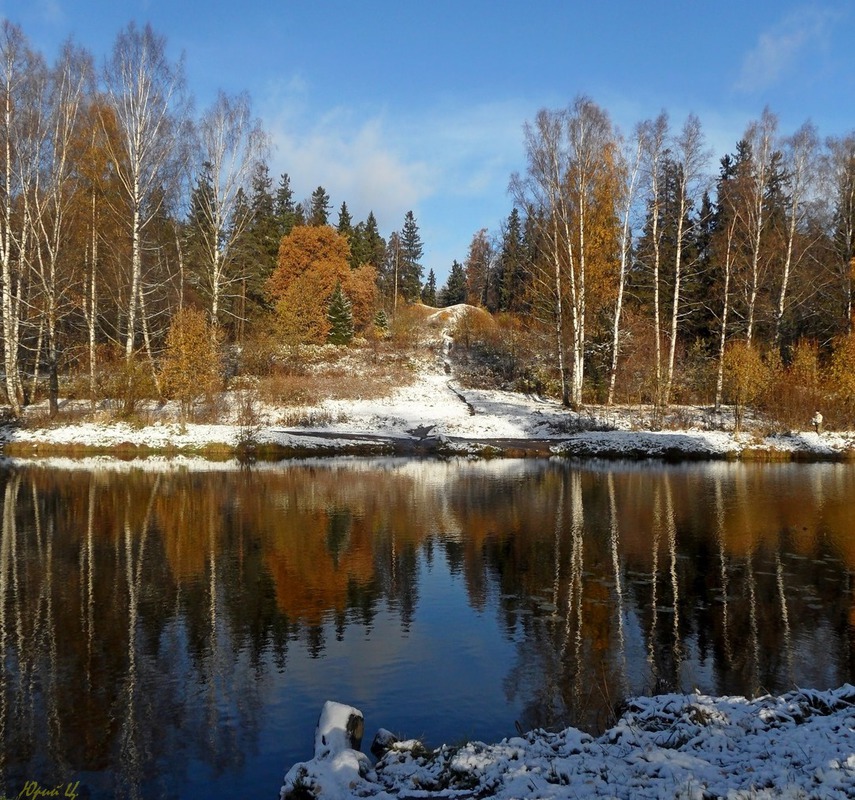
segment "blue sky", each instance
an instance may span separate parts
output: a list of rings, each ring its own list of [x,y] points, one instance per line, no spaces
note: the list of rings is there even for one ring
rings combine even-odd
[[[665,109],[677,129],[690,111],[699,115],[716,163],[767,105],[780,117],[780,132],[786,135],[810,118],[824,137],[855,131],[855,7],[849,2],[740,1],[539,0],[434,0],[427,2],[288,0],[103,2],[99,0],[0,0],[0,13],[20,25],[33,45],[50,60],[68,35],[93,52],[99,65],[128,21],[148,22],[167,39],[172,57],[185,53],[188,83],[201,110],[218,90],[251,92],[254,107],[272,136],[271,175],[289,172],[298,199],[308,198],[317,185],[325,186],[336,211],[344,200],[357,221],[373,209],[384,236],[401,227],[406,211],[414,210],[425,246],[423,265],[444,281],[453,258],[463,261],[473,234],[482,227],[496,232],[512,207],[506,188],[512,171],[524,169],[522,127],[541,107],[560,108],[584,93],[604,107],[623,132]]]

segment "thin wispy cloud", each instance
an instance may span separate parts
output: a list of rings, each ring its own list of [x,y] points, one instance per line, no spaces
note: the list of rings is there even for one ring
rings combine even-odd
[[[811,56],[819,55],[828,48],[833,27],[841,15],[833,9],[805,6],[792,11],[770,29],[762,33],[753,49],[744,57],[739,77],[734,87],[737,91],[749,94],[759,92],[769,88],[790,75]]]
[[[288,82],[280,85],[262,104],[261,113],[275,146],[271,162],[276,172],[288,172],[299,202],[317,186],[323,185],[337,208],[343,199],[357,220],[373,210],[383,228],[399,225],[406,211],[424,208],[437,197],[466,199],[485,195],[503,197],[514,157],[521,151],[523,109],[514,105],[485,103],[480,105],[444,103],[412,113],[383,107],[366,115],[365,109],[354,109],[344,105],[321,110],[313,107],[312,87]]]

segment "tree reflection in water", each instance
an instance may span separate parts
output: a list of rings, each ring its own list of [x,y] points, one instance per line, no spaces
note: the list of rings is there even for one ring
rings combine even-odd
[[[234,470],[10,468],[0,474],[4,483],[0,563],[0,793],[16,794],[27,779],[52,787],[74,776],[95,796],[176,797],[203,782],[212,796],[225,796],[253,770],[277,721],[299,703],[294,689],[313,663],[322,671],[333,650],[341,654],[367,698],[407,698],[406,712],[449,717],[448,739],[467,735],[458,715],[502,705],[494,738],[514,733],[511,725],[602,729],[626,694],[672,689],[734,694],[787,691],[796,684],[826,688],[853,679],[851,572],[855,563],[849,500],[855,488],[855,468],[848,465],[734,465],[584,464],[548,461],[446,462],[394,460],[334,460]],[[504,675],[502,696],[465,697],[474,672],[489,667]],[[437,678],[417,692],[407,658]],[[431,616],[442,615],[439,639],[427,636]],[[500,642],[487,645],[493,620]],[[277,776],[290,752],[283,744]],[[508,653],[506,662],[494,664],[496,651]],[[382,653],[398,651],[394,665]]]

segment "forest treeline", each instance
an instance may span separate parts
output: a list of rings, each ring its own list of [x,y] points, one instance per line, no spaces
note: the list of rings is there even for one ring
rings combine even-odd
[[[793,422],[820,406],[838,426],[855,422],[855,341],[851,335],[853,249],[855,245],[855,133],[823,139],[809,121],[794,132],[781,131],[774,113],[767,108],[717,164],[695,115],[675,125],[664,112],[623,136],[597,103],[582,96],[563,109],[541,110],[524,128],[526,170],[510,177],[511,211],[498,232],[477,231],[462,262],[453,261],[444,287],[422,263],[423,243],[413,211],[385,238],[373,213],[356,222],[343,201],[336,214],[323,186],[298,202],[288,174],[269,176],[270,142],[246,94],[219,94],[207,109],[194,113],[180,62],[168,59],[165,38],[133,23],[121,30],[101,68],[89,53],[69,40],[51,65],[31,47],[22,29],[5,19],[0,30],[0,304],[4,390],[13,415],[46,393],[54,415],[62,395],[120,399],[129,410],[140,396],[175,397],[187,408],[203,387],[282,364],[282,348],[366,340],[394,347],[412,304],[481,306],[493,316],[465,319],[460,334],[495,383],[554,395],[573,408],[589,402],[644,402],[660,412],[676,402],[733,403],[739,412],[752,403]]]

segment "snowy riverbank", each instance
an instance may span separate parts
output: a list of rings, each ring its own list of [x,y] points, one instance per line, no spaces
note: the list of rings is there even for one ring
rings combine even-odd
[[[360,712],[345,705],[326,703],[316,733],[314,759],[290,767],[280,794],[283,799],[312,796],[333,800],[357,797],[390,798],[597,798],[742,798],[850,798],[855,796],[855,687],[848,685],[832,691],[799,690],[779,697],[746,698],[672,694],[630,700],[617,723],[597,738],[571,728],[557,733],[534,731],[491,745],[475,742],[428,751],[418,741],[386,742],[389,748],[374,766],[349,735]],[[388,732],[381,731],[374,741],[388,740]]]
[[[235,392],[224,397],[224,421],[220,424],[178,424],[176,408],[170,404],[143,409],[144,424],[113,421],[104,413],[102,422],[79,414],[84,421],[57,424],[26,422],[23,426],[3,428],[0,439],[7,452],[16,455],[118,453],[125,457],[154,453],[173,454],[230,455],[247,442],[271,457],[359,453],[430,453],[448,455],[558,455],[582,457],[651,458],[844,460],[855,457],[855,433],[800,431],[768,436],[758,433],[759,426],[735,435],[726,415],[716,415],[703,408],[676,407],[659,430],[651,430],[649,409],[638,407],[589,407],[580,413],[570,412],[552,400],[493,390],[463,389],[450,378],[437,360],[425,358],[411,383],[377,399],[325,400],[313,406],[286,409],[260,404],[255,405],[252,424],[238,418],[243,398]],[[73,404],[67,404],[65,411],[74,413]]]

